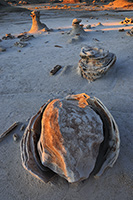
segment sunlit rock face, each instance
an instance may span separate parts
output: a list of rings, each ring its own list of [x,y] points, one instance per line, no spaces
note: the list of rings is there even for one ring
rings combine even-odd
[[[82,1],[78,0],[63,0],[63,3],[67,3],[71,4],[76,3],[80,3]]]
[[[56,176],[58,175],[65,178],[69,183],[80,181],[87,178],[91,175],[97,177],[103,174],[104,170],[109,167],[112,167],[118,158],[120,144],[119,131],[116,123],[112,115],[100,100],[95,97],[93,98],[84,93],[80,94],[70,95],[62,99],[56,99],[50,100],[42,106],[38,112],[31,118],[20,143],[20,147],[22,163],[23,167],[33,175],[46,183]]]
[[[99,150],[99,146],[103,140],[103,125],[102,121],[98,115],[89,107],[83,103],[83,106],[79,105],[78,101],[68,100],[70,101],[64,100],[55,99],[48,105],[43,114],[42,121],[42,129],[40,139],[38,143],[38,150],[42,164],[62,176],[70,182],[75,182],[84,179],[88,178],[94,167]]]
[[[112,67],[116,60],[116,58],[115,54],[111,53],[110,52],[105,50],[101,48],[86,46],[81,48],[80,55],[81,58],[78,64],[79,69],[82,76],[88,80],[90,82],[102,77],[110,68],[111,67]]]
[[[40,12],[38,11],[33,11],[31,12],[32,22],[32,26],[29,32],[30,33],[37,33],[37,32],[42,30],[43,31],[48,31],[49,29],[45,24],[40,22]]]
[[[133,6],[133,2],[132,4],[131,1],[125,0],[116,0],[114,1],[109,3],[109,6],[116,7],[122,7],[125,8],[123,7]]]

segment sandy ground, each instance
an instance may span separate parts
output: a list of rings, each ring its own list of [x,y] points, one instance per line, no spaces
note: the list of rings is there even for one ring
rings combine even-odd
[[[4,40],[0,41],[0,45],[7,50],[4,52],[0,52],[0,133],[4,132],[14,121],[19,121],[20,125],[13,131],[4,140],[0,142],[0,199],[7,200],[23,200],[21,199],[30,200],[82,200],[119,200],[131,200],[133,196],[133,147],[132,143],[133,139],[132,135],[133,127],[133,92],[132,88],[133,82],[133,38],[126,35],[126,32],[119,32],[120,27],[129,30],[132,26],[125,26],[118,23],[126,17],[131,17],[133,12],[129,11],[124,12],[106,11],[91,12],[83,11],[41,10],[41,22],[45,23],[49,28],[53,28],[54,32],[39,34],[29,41],[27,46],[23,48],[15,47],[14,43],[20,39]],[[121,143],[120,155],[113,168],[106,170],[104,174],[97,180],[92,177],[82,182],[73,184],[69,184],[63,178],[57,177],[46,184],[35,178],[22,167],[20,153],[20,140],[23,134],[20,128],[22,124],[28,124],[27,120],[38,111],[41,106],[50,98],[63,97],[69,94],[76,94],[84,92],[89,95],[98,97],[107,107],[114,117],[118,125],[120,133]],[[117,60],[114,65],[103,78],[99,79],[90,84],[77,73],[77,68],[80,50],[83,45],[89,45],[102,47],[116,54]],[[16,35],[22,32],[30,30],[31,24],[31,18],[29,12],[24,12],[10,13],[4,12],[0,17],[0,39],[7,33]],[[72,21],[76,17],[81,18],[84,27],[89,24],[96,28],[87,30],[87,36],[81,41],[73,44],[68,43],[69,36],[63,33],[70,30]],[[54,76],[49,75],[50,70],[58,64],[64,68]],[[13,136],[14,132],[18,134],[20,138],[18,142],[13,142]],[[99,21],[105,26],[95,27]],[[62,48],[54,47],[59,44]]]

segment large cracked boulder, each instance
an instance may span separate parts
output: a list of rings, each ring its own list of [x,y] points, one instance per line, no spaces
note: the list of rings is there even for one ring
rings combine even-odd
[[[120,141],[118,128],[112,116],[105,106],[103,105],[101,101],[96,98],[90,98],[87,94],[83,93],[84,94],[70,95],[63,99],[56,99],[50,100],[45,104],[43,105],[38,113],[32,117],[26,129],[21,142],[21,157],[23,166],[31,173],[45,182],[47,182],[56,175],[58,175],[64,178],[71,183],[87,179],[92,174],[99,177],[107,167],[112,167],[118,157]]]

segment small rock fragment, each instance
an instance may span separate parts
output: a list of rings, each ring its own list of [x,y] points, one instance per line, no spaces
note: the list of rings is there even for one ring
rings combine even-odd
[[[102,26],[104,25],[100,22],[96,25],[98,26]]]
[[[13,134],[13,140],[16,141],[20,138],[19,137],[17,134]]]
[[[28,32],[22,32],[24,33],[20,33],[17,37],[18,38],[20,38],[28,34],[26,33]]]
[[[23,35],[20,39],[20,41],[24,42],[32,39],[33,37],[34,39],[34,35]]]
[[[131,30],[126,32],[127,35],[129,36],[133,36],[133,28],[132,26]]]
[[[124,29],[119,29],[119,32],[124,32],[126,30]]]
[[[86,27],[86,29],[91,29],[91,25],[88,24]]]
[[[13,39],[15,38],[15,36],[11,35],[11,33],[7,34],[1,38],[4,40],[11,39]]]
[[[11,133],[12,130],[18,126],[19,122],[14,122],[7,130],[0,135],[0,141],[4,139],[2,138],[4,138],[10,133]]]
[[[6,51],[6,49],[2,47],[0,47],[0,52],[2,52]]]
[[[63,48],[62,46],[58,45],[54,45],[54,47]]]
[[[28,45],[27,43],[21,42],[18,42],[14,43],[14,46],[17,46],[22,48]]]
[[[54,74],[58,72],[56,71],[59,71],[62,67],[63,66],[57,65],[50,71],[50,75],[54,75]]]
[[[93,38],[94,41],[98,42],[100,41],[96,38]]]
[[[133,24],[133,19],[131,18],[127,18],[126,16],[125,20],[121,21],[120,24],[125,24],[125,25],[129,24]]]
[[[23,131],[25,129],[25,125],[24,124],[20,127],[20,131]]]

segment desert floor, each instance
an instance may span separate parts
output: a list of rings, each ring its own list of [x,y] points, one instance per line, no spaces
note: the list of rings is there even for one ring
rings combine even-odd
[[[27,41],[28,45],[22,49],[13,45],[20,40],[18,38],[0,41],[0,47],[6,48],[6,51],[0,53],[0,133],[4,132],[10,125],[16,121],[20,122],[19,126],[0,142],[0,199],[7,200],[23,200],[38,200],[42,199],[45,200],[105,200],[131,200],[133,196],[133,147],[132,143],[133,139],[132,133],[133,129],[133,69],[133,38],[126,35],[126,31],[131,29],[132,25],[124,26],[119,23],[126,17],[131,18],[133,14],[133,11],[92,11],[42,10],[40,20],[54,30],[49,33],[34,34],[35,38]],[[20,141],[24,131],[20,130],[23,123],[26,126],[30,117],[37,112],[42,105],[49,99],[58,97],[61,98],[71,94],[77,94],[85,92],[89,95],[98,97],[107,107],[115,119],[119,128],[121,141],[120,152],[118,159],[112,169],[107,169],[99,179],[95,179],[91,177],[81,183],[70,184],[62,178],[58,176],[47,184],[44,183],[34,177],[22,167],[20,152]],[[81,47],[86,45],[101,47],[116,54],[117,58],[116,62],[112,68],[101,78],[91,83],[80,76],[77,69]],[[17,12],[0,11],[0,39],[7,33],[14,35],[30,30],[31,24],[30,10]],[[81,19],[88,36],[83,37],[81,41],[69,43],[71,36],[65,33],[71,29],[72,20],[77,17]],[[50,76],[49,72],[57,64],[62,66],[62,70],[53,76]],[[12,137],[14,133],[18,134],[19,140],[15,142]],[[94,28],[88,29],[85,28],[89,24]],[[102,22],[103,26],[97,26],[98,22]],[[117,30],[124,28],[124,33]],[[56,44],[63,48],[55,47]]]

